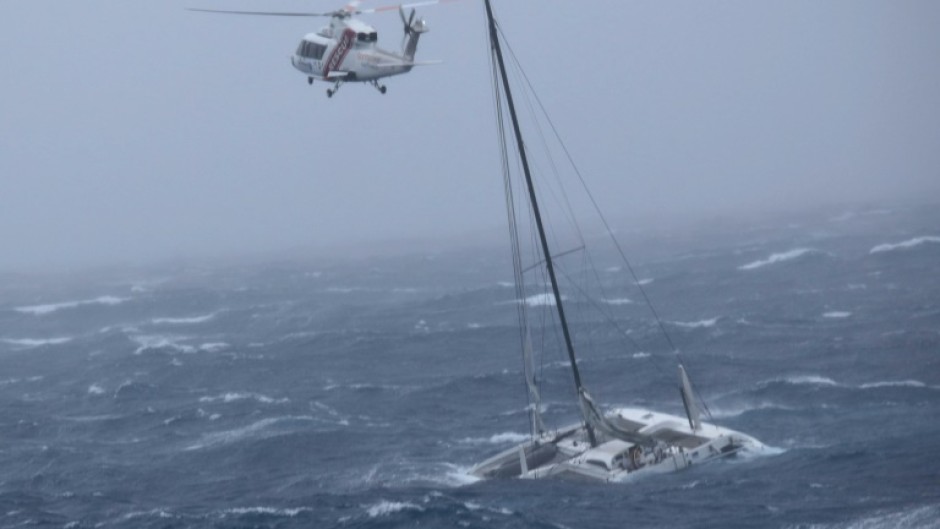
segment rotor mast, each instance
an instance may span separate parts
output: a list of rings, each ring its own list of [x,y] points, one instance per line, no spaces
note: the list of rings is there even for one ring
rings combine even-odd
[[[487,14],[491,47],[496,58],[511,119],[527,187],[530,202],[555,302],[572,371],[578,397],[582,398],[583,387],[578,366],[576,361],[573,344],[564,309],[552,258],[543,224],[522,136],[499,40],[497,28],[490,0],[484,0]],[[592,425],[585,416],[585,424],[591,446],[597,446],[596,436]]]

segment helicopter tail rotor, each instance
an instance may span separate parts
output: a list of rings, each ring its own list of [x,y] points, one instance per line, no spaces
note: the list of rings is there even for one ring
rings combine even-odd
[[[399,6],[399,13],[404,26],[404,32],[402,46],[402,53],[405,58],[409,60],[413,60],[420,35],[428,31],[427,23],[423,18],[416,18],[416,13],[415,9],[411,9],[410,13],[406,18],[404,6]]]

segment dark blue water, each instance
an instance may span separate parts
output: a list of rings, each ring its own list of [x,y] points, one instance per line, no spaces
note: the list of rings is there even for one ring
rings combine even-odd
[[[463,473],[470,465],[523,438],[528,428],[523,387],[508,252],[501,247],[408,256],[106,271],[57,277],[6,274],[0,286],[0,527],[253,527],[801,527],[844,528],[940,527],[940,215],[936,207],[826,213],[757,223],[714,224],[686,234],[664,233],[627,244],[647,289],[717,422],[756,436],[774,449],[767,453],[618,485],[509,481],[471,483]],[[578,301],[572,300],[576,340],[583,345],[583,377],[599,403],[639,405],[681,414],[672,355],[642,303],[611,304],[630,339],[578,318]],[[563,355],[549,348],[540,363],[547,422],[559,425],[578,418]],[[636,298],[626,291],[611,298]]]

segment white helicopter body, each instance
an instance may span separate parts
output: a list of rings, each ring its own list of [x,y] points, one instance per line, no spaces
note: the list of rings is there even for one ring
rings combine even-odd
[[[344,82],[367,82],[384,94],[387,88],[379,83],[379,79],[410,72],[413,67],[418,65],[435,64],[439,61],[414,62],[419,37],[429,29],[426,23],[422,18],[415,19],[415,9],[406,17],[404,8],[438,3],[449,0],[430,0],[418,3],[359,10],[357,0],[342,9],[327,13],[300,13],[190,9],[196,11],[231,14],[287,16],[331,16],[331,23],[316,32],[305,35],[290,59],[293,67],[306,75],[310,84],[317,80],[333,83],[333,87],[327,90],[327,96],[332,97]],[[353,15],[395,9],[399,11],[404,27],[404,36],[400,53],[383,50],[377,46],[378,34],[376,29]]]

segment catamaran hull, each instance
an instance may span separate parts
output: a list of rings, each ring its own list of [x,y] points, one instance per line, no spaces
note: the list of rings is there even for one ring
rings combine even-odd
[[[607,435],[600,435],[596,446],[592,447],[588,441],[587,429],[582,425],[576,425],[543,435],[504,451],[477,465],[469,471],[469,475],[482,479],[515,478],[527,479],[564,478],[606,482],[624,482],[643,475],[672,472],[735,454],[740,451],[757,452],[764,450],[765,446],[752,437],[730,429],[703,422],[694,432],[690,427],[687,420],[682,417],[635,408],[620,408],[606,414],[606,418],[641,442],[627,441]]]

